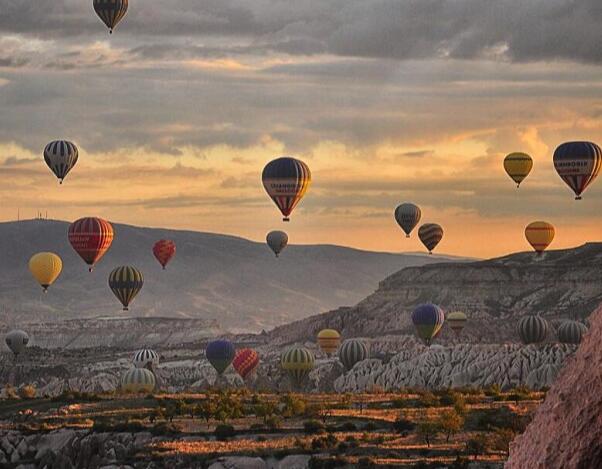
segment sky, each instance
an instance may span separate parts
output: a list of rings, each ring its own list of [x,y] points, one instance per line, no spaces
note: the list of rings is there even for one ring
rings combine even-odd
[[[485,258],[528,249],[523,228],[533,220],[547,220],[558,228],[553,247],[562,248],[602,239],[602,180],[595,181],[579,203],[553,170],[553,149],[566,140],[602,141],[602,3],[598,0],[301,0],[131,0],[128,13],[111,37],[93,11],[91,0],[0,0],[0,221],[34,217],[38,209],[55,219],[74,220],[83,216],[99,216],[120,223],[226,233],[261,241],[271,229],[287,229],[291,243],[330,243],[382,251],[424,251],[415,234],[407,241],[393,219],[394,208],[407,200],[422,207],[423,221],[440,223],[446,232],[437,252]],[[260,183],[261,170],[269,160],[286,154],[300,158],[310,166],[314,182],[286,226]],[[61,187],[42,160],[43,146],[55,139],[69,139],[79,146],[80,160]],[[534,170],[518,191],[502,168],[505,154],[523,150],[534,158]]]

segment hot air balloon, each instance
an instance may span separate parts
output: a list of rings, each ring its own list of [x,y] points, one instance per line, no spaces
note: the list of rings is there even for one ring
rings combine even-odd
[[[142,368],[153,369],[157,367],[159,363],[159,356],[154,350],[148,349],[144,349],[137,351],[134,355],[132,362],[136,368]]]
[[[142,273],[134,267],[130,266],[119,266],[110,273],[108,283],[111,290],[118,299],[123,304],[123,311],[128,311],[130,304],[142,288],[144,281]]]
[[[26,348],[29,341],[29,337],[27,333],[21,330],[14,330],[6,334],[5,341],[10,350],[16,355],[18,355],[23,352]]]
[[[128,0],[93,0],[93,6],[96,13],[109,29],[109,33],[112,34],[113,30],[125,15],[128,8]]]
[[[553,241],[555,234],[554,226],[549,223],[542,221],[537,221],[529,224],[525,229],[525,237],[529,243],[538,254],[541,254]]]
[[[171,240],[161,239],[154,244],[153,249],[153,253],[155,257],[159,262],[164,270],[168,262],[172,259],[176,252],[176,247],[175,242]]]
[[[443,236],[443,230],[441,226],[433,223],[425,224],[419,227],[418,235],[421,241],[429,251],[429,254],[432,254],[433,249],[438,245],[441,240]]]
[[[290,157],[282,157],[272,161],[265,166],[262,175],[262,179],[264,187],[267,192],[284,216],[283,221],[289,221],[289,215],[305,194],[311,182],[311,174],[308,166],[303,162],[297,159]]]
[[[558,338],[561,343],[574,344],[580,344],[582,340],[583,336],[588,330],[587,326],[585,324],[575,321],[571,320],[567,320],[560,325],[558,329]]]
[[[528,154],[520,152],[515,152],[507,155],[504,160],[504,169],[510,177],[517,184],[517,188],[520,187],[521,182],[526,178],[531,171],[533,166],[533,160]]]
[[[48,143],[44,150],[44,159],[46,163],[56,176],[61,184],[68,173],[75,165],[78,159],[78,148],[71,142],[63,140],[59,140]]]
[[[330,355],[336,352],[339,346],[341,341],[341,337],[338,331],[331,329],[323,329],[318,333],[317,337],[317,341],[318,345],[323,353]]]
[[[266,241],[271,250],[275,253],[276,257],[279,257],[280,252],[287,246],[288,240],[288,236],[285,232],[281,231],[270,231],[266,237]]]
[[[467,321],[467,317],[465,313],[459,311],[455,311],[446,315],[445,322],[449,324],[450,327],[454,332],[458,337],[465,326]]]
[[[547,321],[541,317],[536,315],[528,315],[521,318],[518,323],[518,332],[521,339],[524,344],[539,343],[545,341],[549,326]]]
[[[419,207],[414,204],[410,203],[403,203],[396,208],[395,213],[395,218],[397,222],[402,229],[406,233],[406,237],[409,238],[411,232],[419,222],[421,217],[421,211]]]
[[[61,272],[62,268],[62,259],[57,255],[50,252],[40,252],[31,257],[29,261],[29,268],[33,276],[42,287],[44,292],[46,292],[49,286],[57,279]]]
[[[351,370],[355,364],[369,358],[368,348],[364,342],[358,339],[348,339],[343,342],[339,350],[339,359],[347,371]]]
[[[420,305],[412,312],[412,321],[420,338],[424,340],[427,345],[430,345],[431,340],[438,334],[443,325],[445,318],[443,310],[438,306],[430,303]]]
[[[314,368],[315,360],[313,353],[305,347],[299,346],[293,346],[286,351],[281,357],[281,366],[283,370],[287,372],[295,385],[300,385],[308,374]]]
[[[215,369],[220,376],[228,367],[232,362],[235,356],[235,349],[233,344],[229,341],[224,339],[216,340],[209,343],[206,348],[206,358]]]
[[[581,195],[586,189],[596,178],[602,166],[602,150],[596,143],[581,141],[562,143],[555,151],[553,157],[554,165],[557,172],[564,181],[574,192],[577,200],[582,199]]]
[[[89,270],[91,272],[95,263],[99,261],[111,245],[114,238],[113,229],[110,223],[100,218],[92,218],[88,217],[79,219],[72,223],[69,228],[68,235],[69,241],[74,249],[90,267]]]
[[[128,393],[149,393],[153,391],[156,385],[156,380],[154,374],[149,370],[145,368],[133,368],[126,371],[123,375],[121,381],[121,391]]]
[[[254,350],[247,348],[245,348],[237,351],[234,358],[232,362],[233,367],[241,377],[244,380],[256,370],[259,364],[259,354]]]

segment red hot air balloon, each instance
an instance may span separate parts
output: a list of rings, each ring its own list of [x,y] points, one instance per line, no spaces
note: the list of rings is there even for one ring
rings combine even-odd
[[[154,244],[153,249],[153,253],[155,257],[159,262],[164,270],[168,262],[172,259],[176,252],[176,247],[175,242],[171,240],[161,239]]]
[[[602,149],[594,143],[590,142],[577,141],[563,143],[556,149],[553,156],[553,160],[556,171],[563,180],[574,192],[577,200],[580,200],[582,194],[585,190],[596,178],[602,167]]]
[[[245,379],[254,371],[255,371],[259,364],[259,356],[256,351],[251,349],[245,348],[237,351],[234,359],[232,363],[233,367],[242,378]]]
[[[113,228],[109,222],[100,218],[92,217],[78,219],[69,226],[68,234],[69,242],[75,250],[90,267],[89,270],[91,272],[95,263],[99,261],[109,248],[112,243],[114,235]]]
[[[308,166],[303,162],[297,159],[290,157],[282,157],[269,162],[265,167],[262,174],[262,181],[266,191],[280,210],[283,216],[283,221],[289,221],[289,215],[304,196],[311,182],[311,173]]]

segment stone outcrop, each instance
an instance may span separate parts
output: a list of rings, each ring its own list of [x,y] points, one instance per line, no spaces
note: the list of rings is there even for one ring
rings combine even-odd
[[[522,435],[518,436],[511,446],[509,459],[505,469],[592,469],[602,467],[602,350],[600,346],[602,339],[602,306],[592,315],[590,331],[575,354],[567,360],[566,364],[548,393],[545,401],[537,410],[533,420]]]

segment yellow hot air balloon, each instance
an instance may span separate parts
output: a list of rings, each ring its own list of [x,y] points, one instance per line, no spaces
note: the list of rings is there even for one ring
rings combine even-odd
[[[335,353],[340,345],[341,339],[339,332],[333,329],[324,329],[319,332],[317,336],[317,342],[322,352],[328,355]]]
[[[33,276],[39,282],[45,293],[49,286],[57,279],[61,272],[62,268],[62,259],[57,255],[50,252],[40,252],[31,257],[29,264],[29,268]]]
[[[533,160],[528,154],[520,152],[515,152],[507,155],[504,160],[504,168],[509,176],[516,182],[518,188],[523,180],[526,178],[532,169],[533,165]]]
[[[554,226],[549,223],[542,221],[537,221],[529,224],[525,230],[525,236],[528,241],[536,252],[540,254],[551,244],[554,238],[555,234]]]

